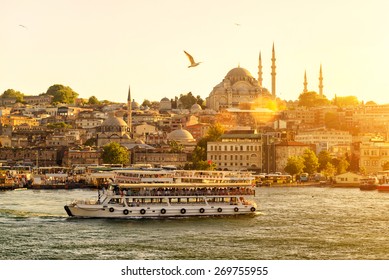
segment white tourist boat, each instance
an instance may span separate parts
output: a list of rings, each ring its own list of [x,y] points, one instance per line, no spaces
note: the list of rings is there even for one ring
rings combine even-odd
[[[257,206],[254,201],[255,189],[251,183],[243,182],[236,183],[233,182],[229,183],[141,183],[112,185],[106,190],[99,190],[97,198],[89,200],[76,200],[64,206],[68,216],[81,217],[116,218],[151,218],[172,217],[230,215],[242,215],[253,214],[257,212]]]

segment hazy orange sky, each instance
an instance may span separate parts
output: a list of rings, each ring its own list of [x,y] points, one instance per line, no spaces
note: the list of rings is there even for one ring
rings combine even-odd
[[[0,93],[11,87],[27,95],[35,95],[46,91],[49,86],[57,83],[69,86],[85,99],[93,95],[100,100],[106,99],[125,103],[129,84],[134,99],[141,103],[145,99],[158,101],[164,97],[172,98],[191,91],[195,96],[207,97],[214,87],[223,80],[228,71],[239,65],[249,71],[254,77],[258,77],[258,54],[262,52],[263,76],[263,85],[271,90],[271,47],[275,43],[277,72],[277,94],[281,99],[296,100],[303,89],[303,77],[306,69],[309,90],[318,91],[319,64],[323,64],[324,94],[330,99],[337,96],[354,95],[360,100],[389,104],[389,80],[387,76],[389,61],[389,37],[387,33],[389,2],[384,0],[359,1],[271,0],[242,0],[236,1],[202,0],[194,1],[166,0],[162,1],[140,0],[87,1],[79,0],[0,0]],[[201,63],[197,68],[187,68],[189,62],[182,50],[188,51]]]

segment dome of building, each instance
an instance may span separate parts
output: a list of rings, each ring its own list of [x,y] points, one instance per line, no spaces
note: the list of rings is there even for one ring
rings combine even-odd
[[[165,97],[161,99],[161,102],[167,102],[165,101],[170,102],[170,100],[166,97]]]
[[[236,68],[234,68],[228,72],[225,78],[229,78],[234,80],[236,79],[241,80],[245,80],[245,78],[253,78],[250,72],[244,68],[238,67]]]
[[[121,118],[115,116],[113,112],[110,112],[108,118],[100,125],[103,127],[121,127],[123,126],[127,127],[127,123]]]
[[[167,137],[170,140],[179,141],[179,142],[183,141],[188,142],[193,141],[195,140],[190,132],[184,129],[180,128],[180,129],[175,130],[168,134]]]
[[[202,109],[200,105],[196,103],[197,104],[194,104],[192,105],[190,110],[191,110],[192,113],[196,113],[197,112],[202,111]]]
[[[131,103],[131,106],[132,110],[139,110],[140,108],[139,102],[138,104],[137,102],[133,100]]]

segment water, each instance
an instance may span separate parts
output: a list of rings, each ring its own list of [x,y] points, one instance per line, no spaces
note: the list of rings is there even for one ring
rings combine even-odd
[[[225,259],[266,259],[270,260],[289,259],[299,260],[310,259],[330,260],[359,259],[389,259],[389,194],[375,191],[364,192],[357,189],[346,189],[306,187],[302,188],[257,188],[256,198],[261,214],[253,217],[217,217],[125,220],[117,219],[88,219],[68,218],[62,206],[76,198],[88,198],[96,196],[96,192],[87,190],[33,190],[0,192],[0,259],[7,260],[63,260],[74,260],[85,259],[92,260],[147,259],[152,260],[163,259],[167,260],[180,259],[188,260]]]

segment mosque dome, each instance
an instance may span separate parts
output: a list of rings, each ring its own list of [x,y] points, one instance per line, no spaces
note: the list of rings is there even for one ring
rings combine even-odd
[[[170,100],[166,97],[165,97],[161,99],[161,102],[170,102]]]
[[[196,113],[197,112],[202,111],[202,109],[200,105],[196,103],[192,105],[190,110],[192,113]]]
[[[183,141],[188,142],[193,141],[195,140],[190,132],[184,129],[180,128],[180,129],[175,130],[168,134],[167,137],[170,141],[171,140],[182,142]]]
[[[228,72],[225,78],[228,78],[234,80],[245,80],[245,78],[249,78],[252,79],[253,77],[250,72],[246,69],[245,68],[237,67],[238,68],[234,68]]]
[[[140,108],[139,102],[138,104],[137,102],[133,100],[131,103],[131,106],[132,110],[139,110]]]
[[[127,127],[127,123],[121,118],[115,116],[113,112],[110,112],[108,118],[100,125],[103,127],[121,127],[123,126]]]

